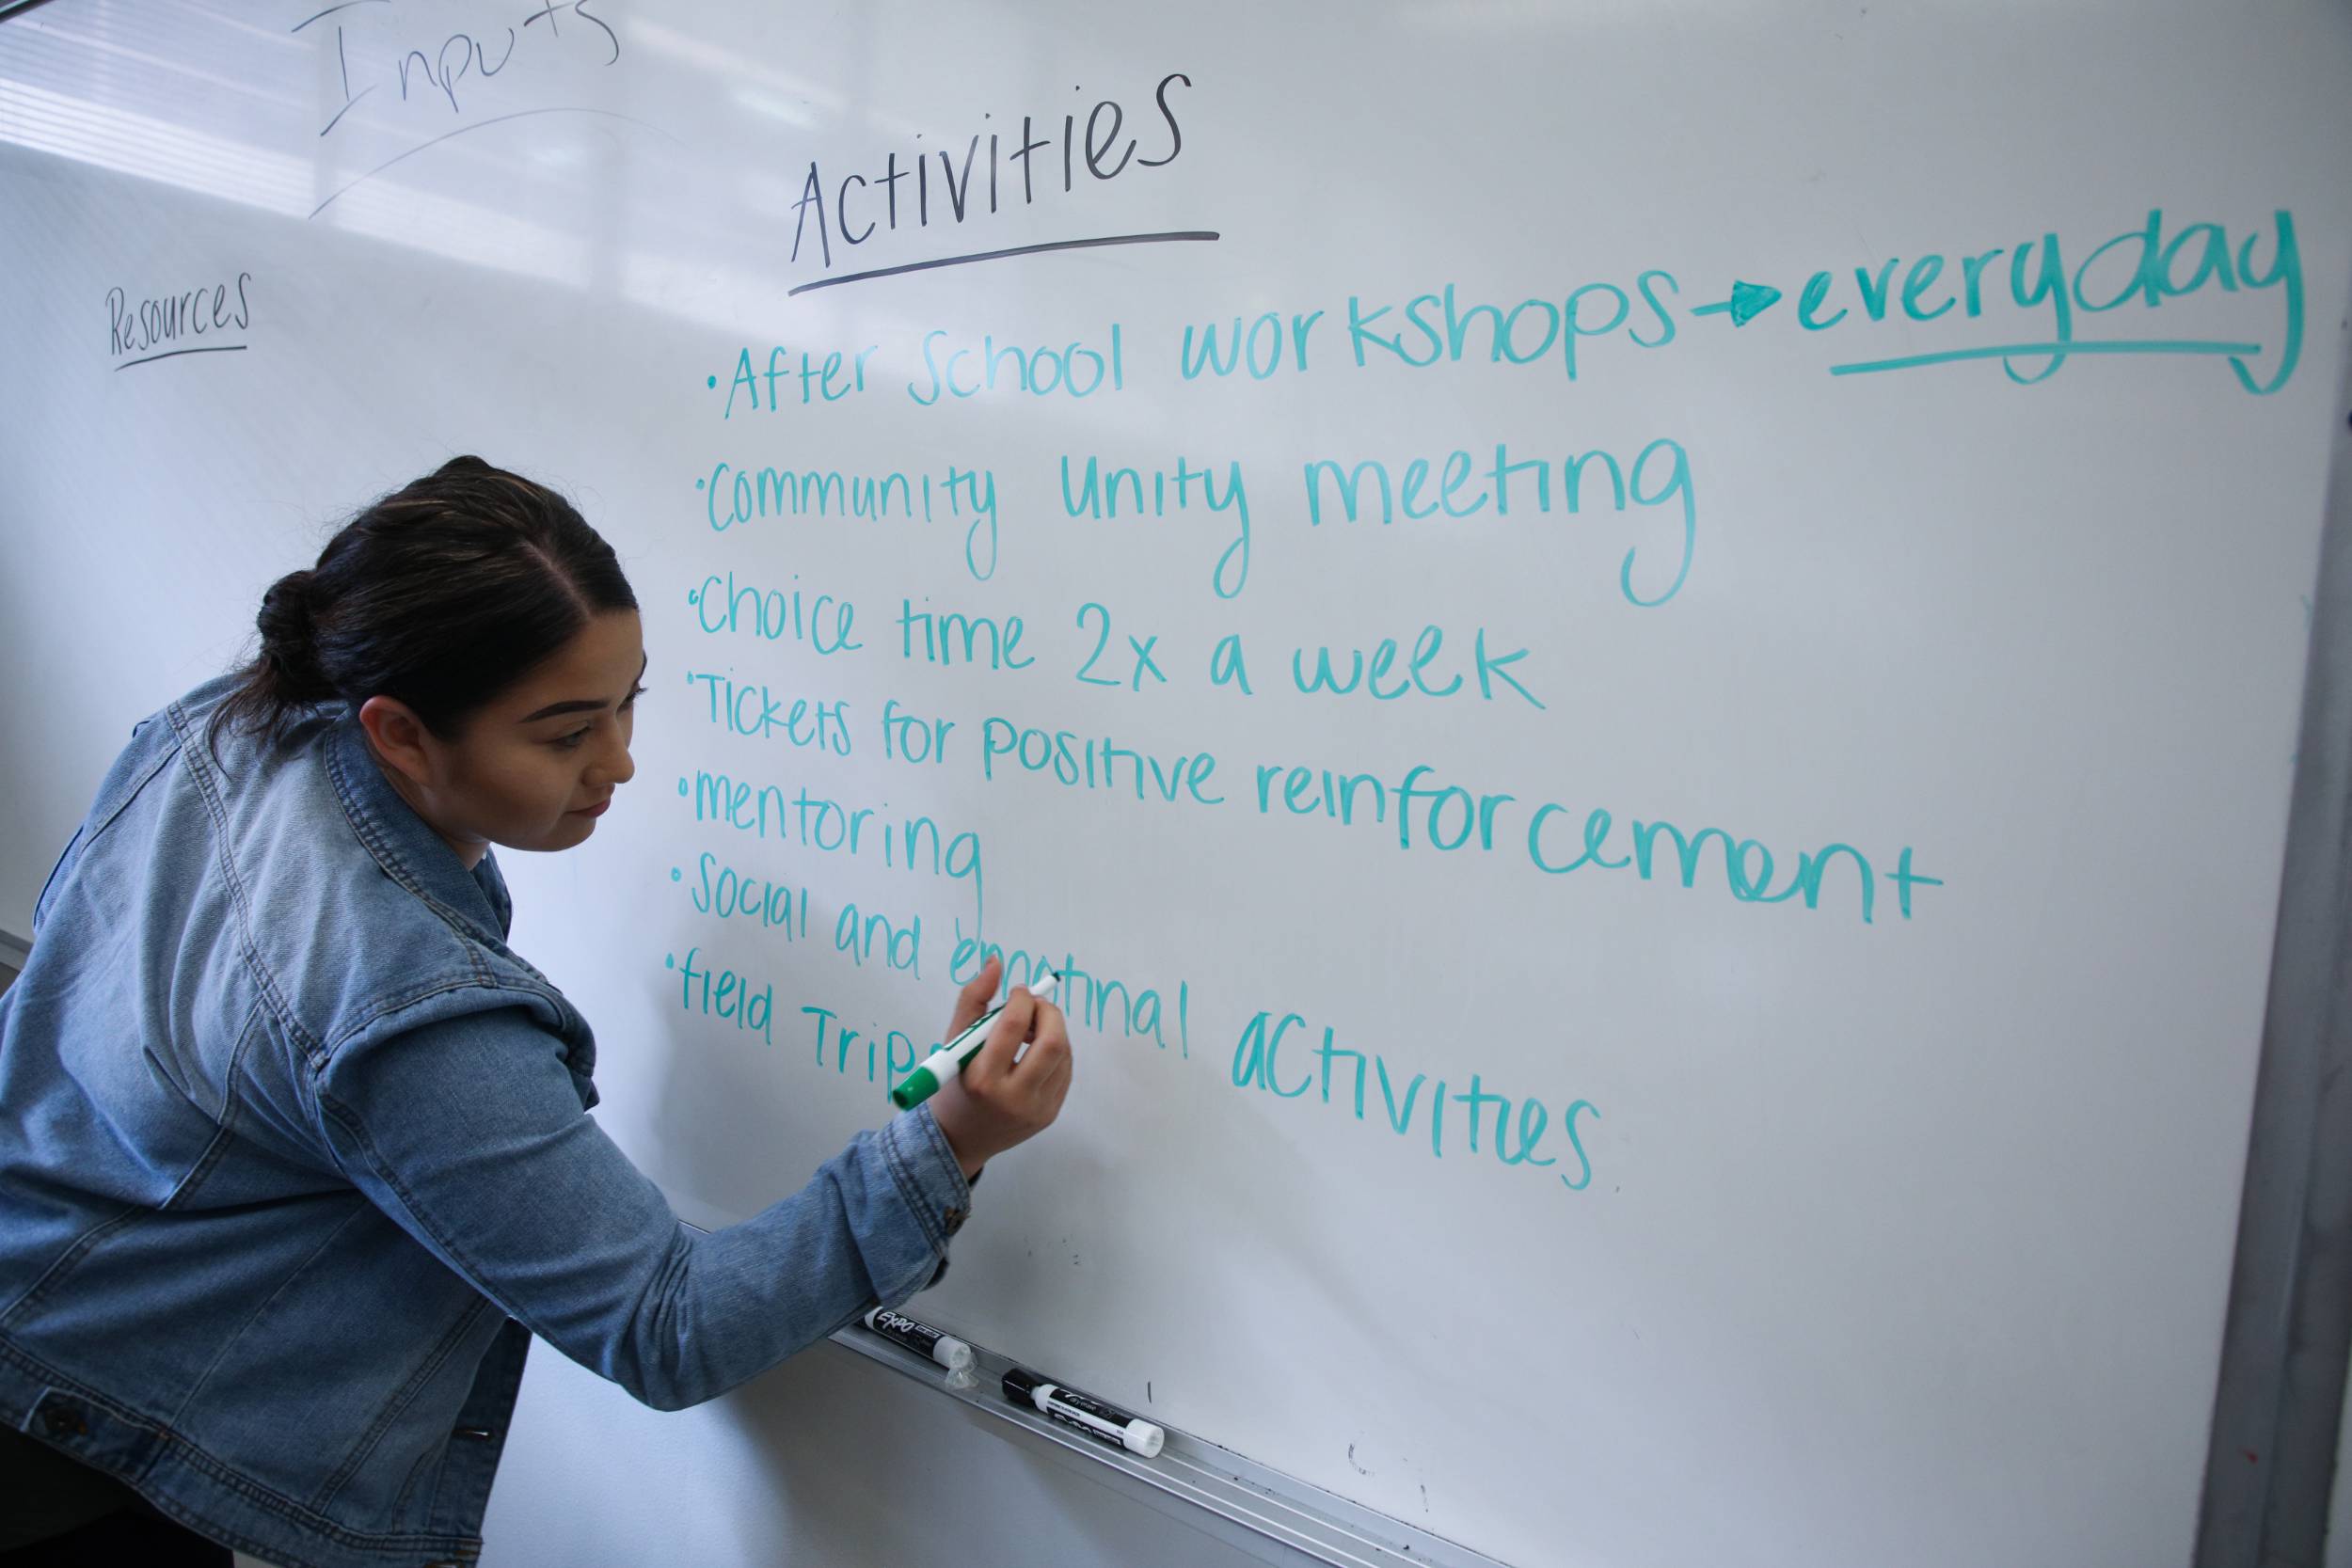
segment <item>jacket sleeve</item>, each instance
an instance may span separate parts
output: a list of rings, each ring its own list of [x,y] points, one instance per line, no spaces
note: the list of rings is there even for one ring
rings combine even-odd
[[[422,1244],[540,1338],[655,1408],[676,1409],[710,1399],[842,1326],[872,1305],[896,1305],[933,1281],[945,1267],[948,1239],[967,1215],[971,1191],[928,1105],[899,1115],[879,1131],[861,1132],[800,1191],[742,1223],[707,1234],[687,1225],[584,1110],[559,1040],[518,1007],[439,1019],[405,1030],[388,1020],[335,1051],[317,1079],[318,1124],[340,1167],[366,1196]]]

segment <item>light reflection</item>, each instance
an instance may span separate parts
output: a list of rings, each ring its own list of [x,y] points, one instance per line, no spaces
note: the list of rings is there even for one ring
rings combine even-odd
[[[699,76],[735,82],[742,87],[803,107],[809,117],[803,123],[840,117],[846,103],[840,93],[811,78],[803,77],[655,23],[631,18],[627,26],[630,43],[691,68]]]
[[[307,208],[311,178],[310,160],[263,150],[247,144],[115,106],[60,94],[0,74],[0,141],[237,202],[296,215]]]
[[[236,17],[186,9],[143,14],[129,27],[122,8],[100,5],[52,19],[22,18],[0,28],[0,142],[301,220],[328,199],[320,225],[463,262],[585,289],[592,275],[585,225],[597,199],[593,138],[576,131],[514,138],[508,148],[453,147],[414,180],[369,174],[361,146],[398,149],[400,129],[353,117],[327,149],[304,122],[317,113],[322,92],[330,117],[342,95],[331,34],[325,46],[269,31]],[[430,187],[453,184],[515,194],[498,206]],[[551,223],[516,211],[526,204],[563,211],[571,223]],[[276,76],[290,89],[272,93],[256,87]],[[181,104],[193,112],[178,119],[163,117]],[[556,170],[560,188],[545,188]]]
[[[554,64],[524,93],[469,98],[462,117],[401,101],[393,88],[360,101],[325,138],[320,134],[381,62],[387,34],[350,28],[343,60],[329,19],[296,36],[287,30],[310,9],[281,7],[284,26],[199,4],[153,8],[92,0],[0,24],[0,146],[66,159],[415,252],[578,291],[610,290],[628,305],[739,341],[879,343],[872,373],[886,382],[921,379],[923,334],[938,325],[889,290],[789,298],[792,221],[813,129],[853,121],[858,128],[912,139],[917,127],[805,76],[656,22],[615,17],[628,71]],[[472,13],[407,2],[396,15],[409,35],[434,41],[420,15],[460,24]],[[1152,428],[1139,406],[1088,408],[1089,423],[1139,435]]]
[[[755,88],[746,87],[737,89],[733,96],[736,103],[748,110],[765,117],[781,120],[797,128],[811,128],[818,122],[815,113],[804,106]]]
[[[361,184],[336,205],[331,214],[337,228],[372,239],[425,250],[466,264],[530,277],[574,289],[586,289],[592,275],[589,245],[582,237],[501,211],[435,193],[377,184]]]

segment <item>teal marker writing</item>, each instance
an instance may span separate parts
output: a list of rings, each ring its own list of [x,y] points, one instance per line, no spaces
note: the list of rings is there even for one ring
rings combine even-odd
[[[910,1109],[930,1097],[947,1079],[957,1076],[985,1042],[989,1030],[1005,1008],[1001,1003],[944,1044],[889,1093],[893,1103],[901,1110]],[[1051,1001],[1062,976],[1049,969],[1045,981],[1030,989],[1038,1001]]]

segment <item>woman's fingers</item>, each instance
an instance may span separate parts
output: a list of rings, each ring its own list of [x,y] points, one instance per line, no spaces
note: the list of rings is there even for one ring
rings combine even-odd
[[[962,1072],[978,1092],[1002,1081],[1014,1069],[1022,1043],[1026,1038],[1038,1005],[1028,988],[1017,986],[1010,991],[979,1053],[967,1063]]]
[[[990,1000],[993,995],[1001,972],[1001,961],[993,956],[977,975],[961,989],[944,1038],[950,1039],[976,1022],[987,1009]]]
[[[1050,1002],[1037,1002],[1025,1034],[1027,1048],[1019,1060],[1019,1070],[1041,1083],[1070,1061],[1070,1044],[1065,1015],[1057,1004]]]
[[[1071,1087],[1074,1069],[1074,1055],[1065,1045],[1053,1074],[1042,1086],[1041,1100],[1048,1122],[1057,1117]]]
[[[1073,1056],[1066,1018],[1058,1006],[1037,998],[1026,987],[1014,987],[978,1051],[961,1072],[942,1087],[930,1102],[933,1115],[967,1174],[996,1154],[1034,1136],[1056,1120],[1073,1079]]]

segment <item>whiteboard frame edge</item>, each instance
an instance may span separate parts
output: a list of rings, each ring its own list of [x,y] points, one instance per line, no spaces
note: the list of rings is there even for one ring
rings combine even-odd
[[[1061,1462],[1085,1477],[1279,1568],[1306,1559],[1342,1568],[1508,1568],[1495,1560],[1171,1427],[1160,1457],[1147,1461],[1085,1439],[1002,1398],[999,1385],[1012,1360],[975,1344],[977,1386],[967,1389],[950,1388],[937,1365],[854,1324],[831,1336],[831,1344],[885,1367],[955,1401],[977,1416],[986,1429]]]
[[[2328,1526],[2352,1335],[2352,336],[2342,326],[2330,338],[2338,358],[2329,467],[2274,944],[2236,1241],[2195,1548],[2195,1568],[2268,1568],[2318,1563]]]

